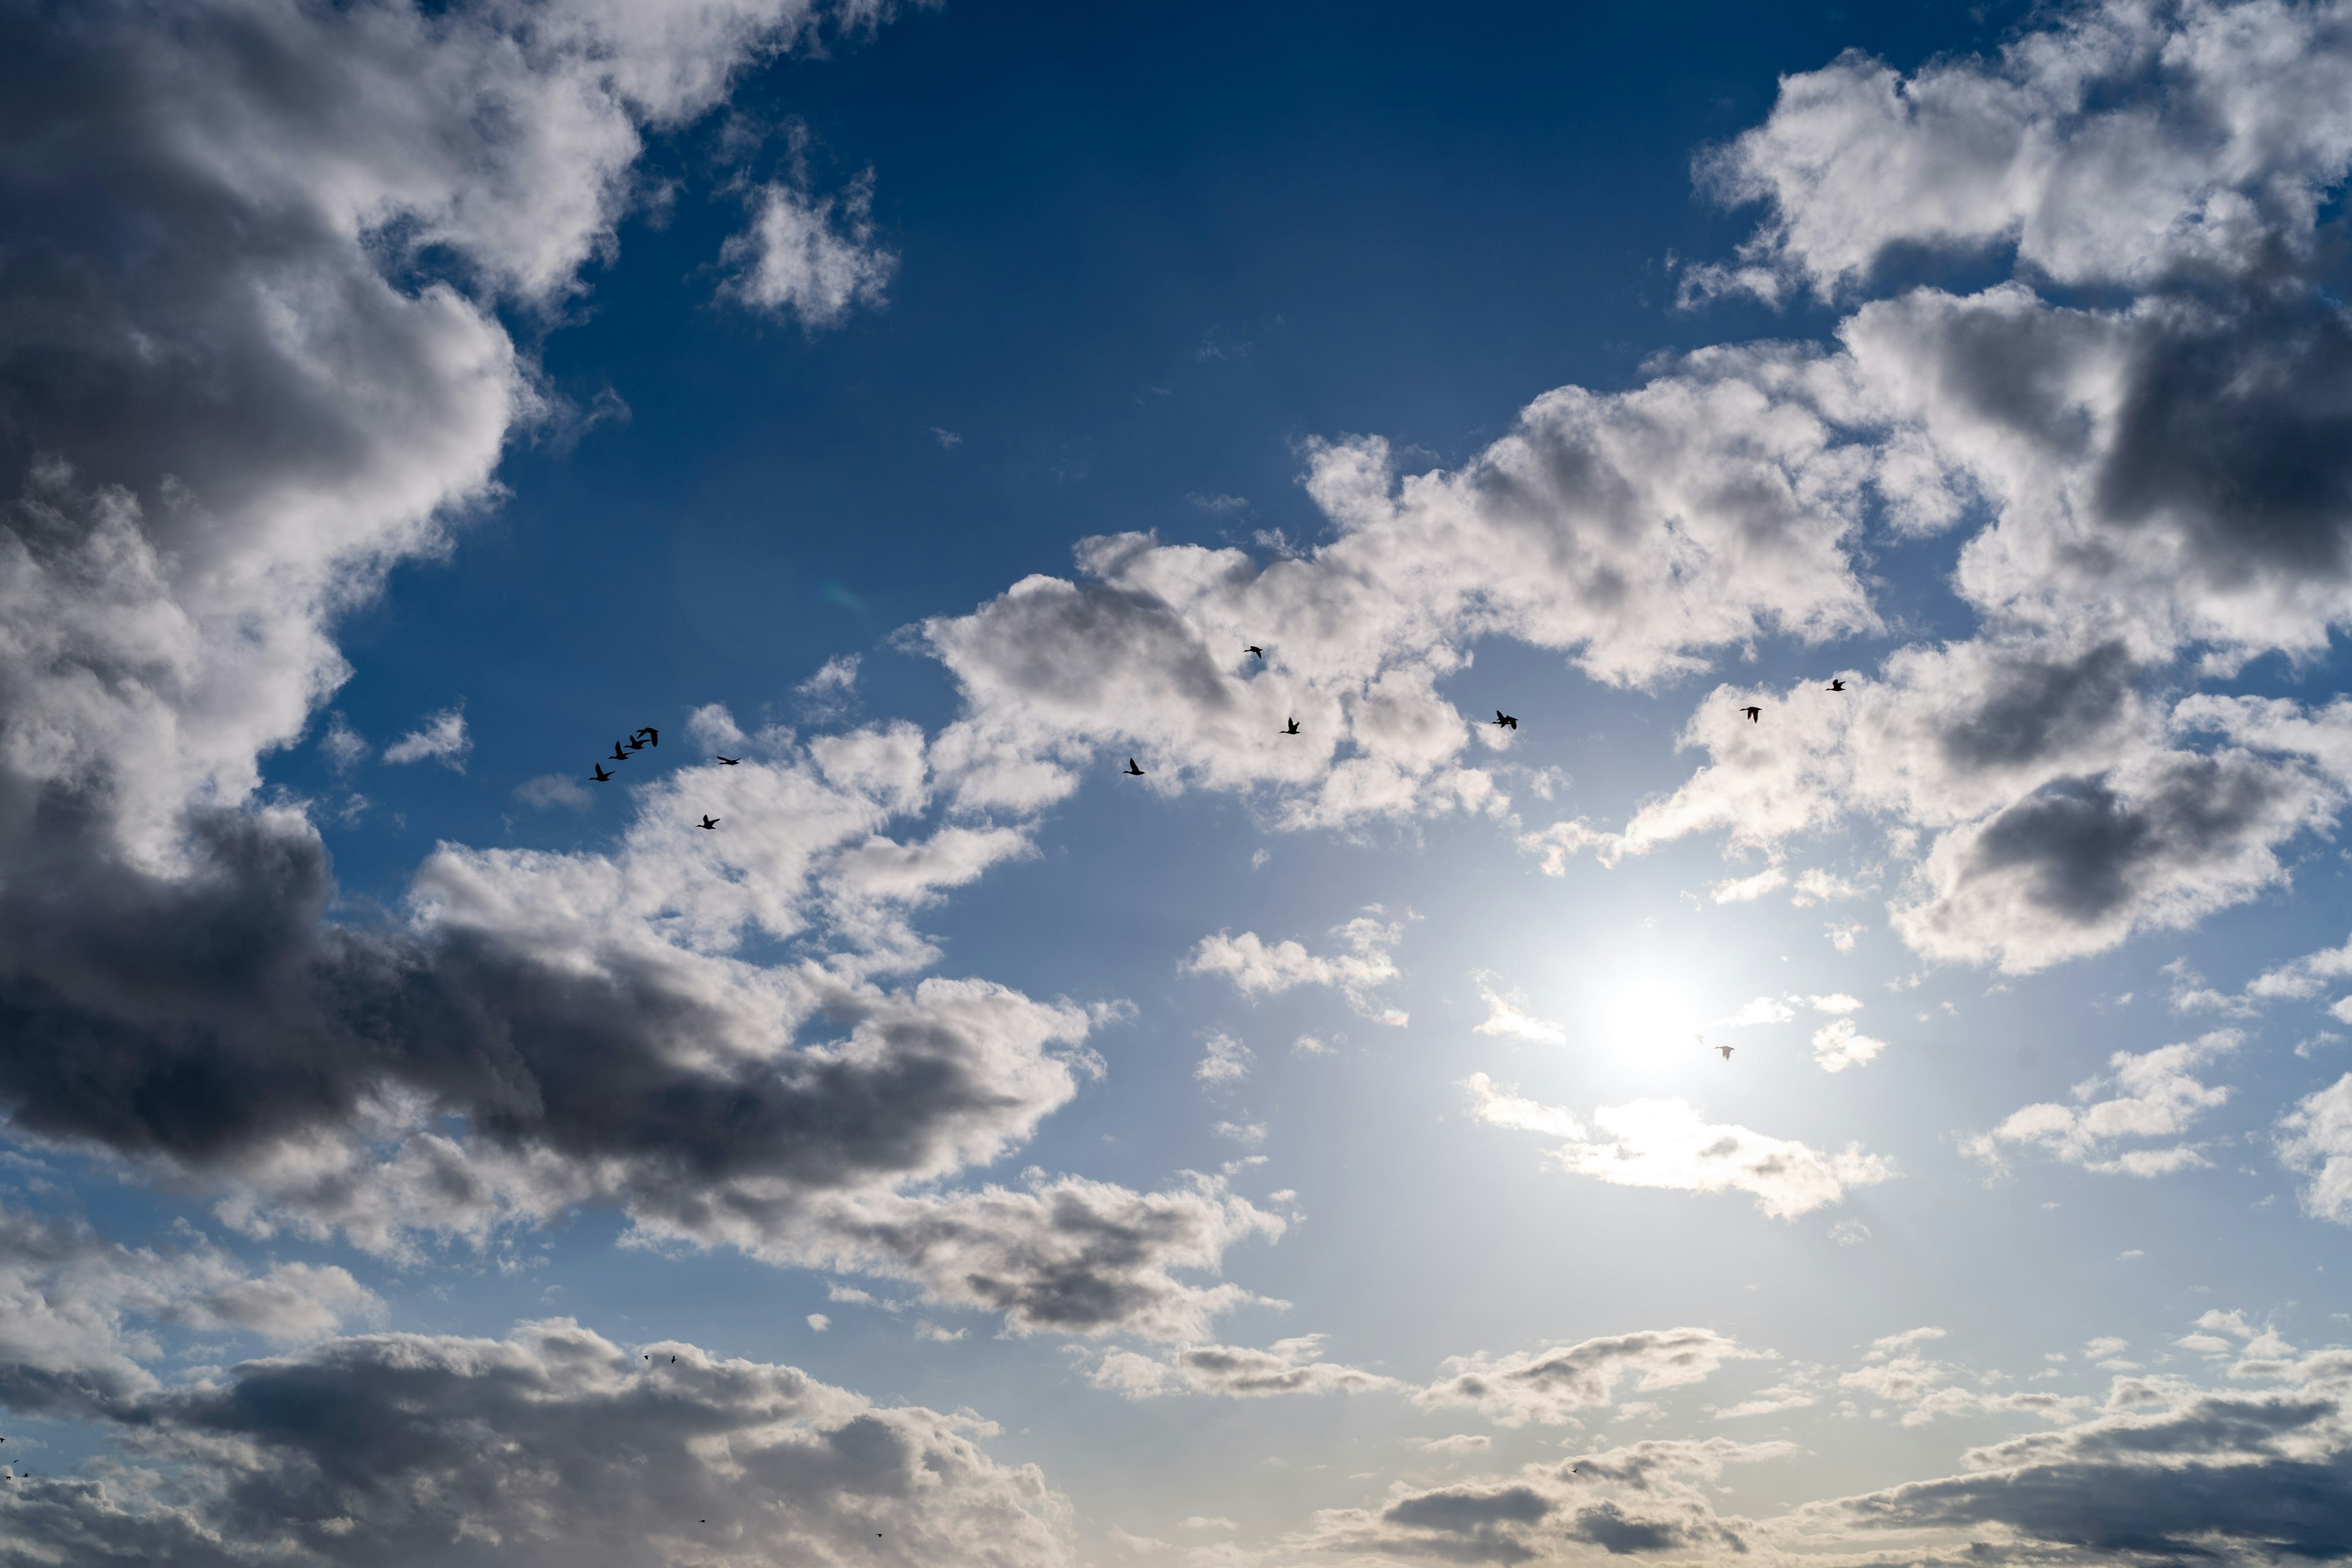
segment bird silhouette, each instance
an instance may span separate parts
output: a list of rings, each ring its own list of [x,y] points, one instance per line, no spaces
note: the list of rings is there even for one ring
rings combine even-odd
[[[1286,729],[1281,732],[1289,735],[1296,735],[1301,733],[1299,723],[1294,717],[1287,721]]]
[[[1256,658],[1262,661],[1264,658],[1264,651],[1261,646],[1255,645],[1247,645],[1244,649],[1245,652]]]
[[[1751,705],[1739,710],[1753,722],[1760,722],[1760,707]]]
[[[634,752],[644,749],[646,742],[642,740],[632,737],[626,743],[629,751]]]
[[[642,737],[652,745],[658,747],[658,730],[649,726],[635,731],[632,738]]]
[[[1144,776],[1144,772],[1131,756],[1128,761],[1125,773],[1129,776]]]
[[[714,755],[714,759],[725,765],[740,765],[740,759],[733,759]]]
[[[602,767],[600,763],[593,766],[592,772],[592,777],[594,782],[609,782],[613,776]]]
[[[623,763],[628,759],[628,755],[621,742],[615,742],[613,754],[610,760]]]
[[[698,826],[702,828],[707,830],[713,829],[717,826],[719,819],[704,815]]]
[[[1715,1047],[1725,1060],[1728,1061],[1731,1058],[1735,1047],[1727,1045]]]
[[[1826,689],[1830,692],[1843,692],[1846,690],[1846,682],[1841,678],[1833,678]]]
[[[1497,709],[1496,719],[1492,721],[1496,727],[1506,728],[1515,731],[1518,726],[1517,718]]]

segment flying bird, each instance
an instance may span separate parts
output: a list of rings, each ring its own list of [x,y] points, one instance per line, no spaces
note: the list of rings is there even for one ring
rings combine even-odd
[[[1830,692],[1843,692],[1846,690],[1846,683],[1843,678],[1833,678],[1826,689]]]
[[[706,815],[700,820],[699,826],[705,830],[715,829],[719,820]]]
[[[1294,717],[1287,721],[1286,729],[1281,732],[1289,735],[1296,735],[1301,733],[1299,723]]]
[[[1143,776],[1145,771],[1139,768],[1135,760],[1130,756],[1124,771],[1128,776]]]
[[[644,749],[646,742],[640,739],[633,737],[626,742],[628,750],[635,752]]]
[[[1725,1045],[1715,1047],[1725,1060],[1728,1061],[1732,1057],[1734,1047]]]
[[[1497,709],[1496,719],[1492,721],[1496,727],[1506,728],[1515,731],[1518,727],[1516,716],[1507,714]]]
[[[725,765],[740,765],[740,759],[733,759],[714,755],[714,759]]]
[[[1751,705],[1739,710],[1753,722],[1760,722],[1760,707]]]
[[[1262,661],[1264,658],[1264,649],[1258,645],[1246,645],[1244,651],[1256,658]]]
[[[610,782],[613,776],[602,767],[600,763],[593,767],[592,775],[594,782]]]
[[[658,747],[658,731],[653,727],[645,727],[635,732],[634,738],[642,737],[648,742],[655,746]]]
[[[629,759],[621,742],[615,742],[613,755],[609,760],[624,762]]]

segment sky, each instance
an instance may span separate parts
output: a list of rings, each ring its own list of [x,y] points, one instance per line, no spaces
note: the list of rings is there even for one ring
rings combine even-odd
[[[0,1563],[1171,1568],[1670,1563],[2285,1563],[2352,1552],[2352,731],[2351,4],[2232,3],[1011,6],[968,0],[0,0]]]

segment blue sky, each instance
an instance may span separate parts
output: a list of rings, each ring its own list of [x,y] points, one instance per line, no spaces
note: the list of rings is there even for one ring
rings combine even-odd
[[[0,1562],[511,1563],[1149,1568],[1573,1562],[2315,1561],[2351,1556],[2352,948],[2340,831],[2352,782],[2339,629],[2352,623],[2352,328],[2342,305],[2352,9],[2284,2],[2024,5],[1020,8],[766,1],[109,5],[8,7],[0,254]]]

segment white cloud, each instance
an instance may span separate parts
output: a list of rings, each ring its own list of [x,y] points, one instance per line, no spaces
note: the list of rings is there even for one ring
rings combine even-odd
[[[1794,880],[1791,902],[1798,907],[1811,907],[1815,904],[1861,897],[1865,889],[1820,868],[1808,869]]]
[[[2277,1149],[2284,1164],[2311,1178],[2300,1195],[2305,1210],[2315,1217],[2352,1225],[2352,1073],[2347,1073],[2334,1084],[2304,1096],[2280,1121]]]
[[[1710,1021],[1708,1027],[1740,1027],[1785,1023],[1792,1020],[1796,1015],[1790,1001],[1759,995],[1743,1005],[1737,1012]]]
[[[1220,1084],[1238,1081],[1248,1075],[1255,1057],[1248,1047],[1230,1036],[1219,1033],[1207,1037],[1203,1056],[1193,1070],[1195,1079],[1204,1083]]]
[[[1444,1437],[1423,1440],[1418,1446],[1423,1452],[1459,1456],[1487,1451],[1492,1446],[1492,1439],[1485,1434],[1454,1434]]]
[[[2337,984],[2352,980],[2352,940],[2342,946],[2312,952],[2259,973],[2245,988],[2245,999],[2256,1004],[2284,1000],[2307,1000]]]
[[[1861,1365],[1839,1377],[1838,1385],[1903,1408],[1900,1424],[1906,1427],[1924,1426],[1942,1417],[2023,1413],[2058,1423],[2071,1419],[2089,1403],[2080,1398],[2037,1393],[1996,1393],[1986,1386],[1986,1379],[1969,1379],[1964,1368],[1920,1353],[1921,1346],[1947,1337],[1940,1328],[1924,1327],[1876,1340]]]
[[[1754,901],[1790,884],[1784,868],[1775,864],[1746,878],[1724,880],[1712,885],[1709,889],[1711,900],[1717,904]]]
[[[1496,634],[1568,652],[1595,679],[1633,685],[1702,668],[1705,650],[1737,647],[1771,629],[1814,640],[1877,624],[1841,544],[1859,526],[1870,458],[1835,425],[1848,399],[1837,374],[1801,351],[1707,350],[1629,393],[1602,395],[1564,387],[1523,409],[1517,428],[1458,470],[1400,478],[1386,443],[1374,439],[1313,445],[1307,487],[1334,534],[1310,552],[1260,563],[1239,550],[1167,545],[1138,533],[1085,541],[1078,581],[1034,575],[970,615],[926,622],[925,638],[959,681],[966,713],[941,737],[941,759],[963,803],[1033,808],[1068,793],[1088,756],[1138,754],[1159,789],[1266,790],[1290,826],[1501,806],[1492,777],[1463,763],[1471,727],[1434,686],[1462,666],[1472,637]],[[1260,667],[1241,649],[1282,626],[1280,658]]]
[[[1537,1044],[1559,1046],[1566,1044],[1567,1035],[1563,1025],[1533,1015],[1525,1010],[1525,997],[1515,991],[1507,997],[1496,992],[1492,984],[1492,976],[1482,972],[1474,976],[1489,1010],[1487,1019],[1474,1027],[1474,1033],[1524,1040]]]
[[[1712,1375],[1726,1361],[1752,1358],[1758,1354],[1718,1332],[1696,1327],[1616,1335],[1496,1356],[1482,1352],[1447,1359],[1437,1380],[1413,1395],[1413,1402],[1423,1408],[1471,1408],[1501,1426],[1516,1427],[1533,1422],[1555,1426],[1569,1422],[1576,1411],[1612,1404],[1620,1384],[1632,1380],[1634,1390],[1645,1393],[1694,1384]]]
[[[382,760],[388,764],[405,764],[430,760],[461,773],[473,746],[460,705],[431,714],[418,728],[384,748]]]
[[[2204,1112],[2228,1100],[2229,1087],[2208,1085],[2190,1075],[2238,1048],[2243,1037],[2236,1030],[2219,1030],[2196,1039],[2137,1055],[2119,1051],[2108,1058],[2112,1078],[2092,1078],[2074,1089],[2074,1106],[2043,1102],[2021,1109],[1990,1131],[1963,1143],[1965,1152],[1998,1168],[2003,1163],[2003,1145],[2031,1147],[2095,1172],[2150,1177],[2210,1164],[2196,1144],[2181,1142],[2160,1147],[2116,1148],[2125,1140],[2176,1138]],[[2119,1092],[2100,1101],[2093,1098],[2110,1087]]]
[[[1485,1073],[1477,1073],[1460,1084],[1469,1098],[1471,1113],[1476,1119],[1491,1125],[1512,1130],[1537,1131],[1581,1141],[1586,1135],[1586,1129],[1571,1111],[1540,1103],[1497,1089]]]
[[[1884,1041],[1861,1034],[1852,1018],[1840,1017],[1816,1030],[1811,1038],[1814,1062],[1824,1071],[1839,1072],[1847,1067],[1865,1064],[1875,1058],[1886,1047]]]
[[[803,715],[815,721],[832,721],[849,711],[860,668],[860,656],[853,654],[830,658],[819,669],[793,688]],[[732,739],[740,746],[742,738],[739,734]]]
[[[806,1314],[805,1321],[811,1330],[817,1332],[826,1332],[831,1326],[831,1320],[828,1315],[819,1312]]]
[[[2340,106],[2352,92],[2352,57],[2341,48],[2333,7],[2196,4],[2162,8],[2111,2],[2074,6],[2016,38],[1994,58],[1943,55],[1907,78],[1880,61],[1853,53],[1821,69],[1785,76],[1771,116],[1707,161],[1705,175],[1729,200],[1769,202],[1771,215],[1734,268],[1696,269],[1687,285],[1698,293],[1739,289],[1774,299],[1798,286],[1826,299],[1867,281],[1885,256],[1905,246],[1967,255],[2012,247],[2019,266],[2066,284],[2150,285],[2176,274],[2242,271],[2278,263],[2268,246],[2308,252],[2317,207],[2340,179],[2352,139]]]
[[[1738,1191],[1752,1194],[1760,1212],[1771,1217],[1792,1218],[1842,1199],[1847,1187],[1888,1180],[1897,1173],[1893,1161],[1850,1144],[1843,1152],[1824,1152],[1798,1142],[1772,1138],[1738,1125],[1707,1123],[1682,1099],[1647,1100],[1594,1110],[1595,1131],[1588,1137],[1571,1113],[1500,1092],[1483,1072],[1463,1082],[1473,1117],[1492,1125],[1564,1135],[1570,1140],[1548,1157],[1559,1169],[1620,1185],[1703,1193]]]
[[[516,786],[513,792],[514,797],[524,804],[539,809],[562,808],[576,811],[585,810],[593,805],[593,797],[584,785],[567,774],[549,773],[533,777]]]
[[[206,1298],[205,1305],[220,1317],[274,1341],[295,1342],[321,1338],[338,1331],[347,1321],[382,1315],[383,1302],[341,1266],[311,1266],[299,1262],[278,1265],[268,1276],[234,1282]]]
[[[320,740],[320,748],[338,772],[346,772],[372,754],[372,749],[341,712],[331,713],[328,724]]]
[[[772,314],[792,316],[810,330],[835,325],[858,305],[879,306],[898,262],[895,254],[877,244],[871,213],[874,178],[868,170],[838,195],[819,200],[793,184],[774,181],[757,188],[751,227],[724,243],[719,259],[734,272],[721,292],[746,306]]]
[[[1398,978],[1401,973],[1390,952],[1402,935],[1402,922],[1386,922],[1369,915],[1357,918],[1332,931],[1344,940],[1348,951],[1329,955],[1315,955],[1295,940],[1268,944],[1254,932],[1245,931],[1237,937],[1223,931],[1202,939],[1183,963],[1186,973],[1223,974],[1249,998],[1277,994],[1304,984],[1335,987],[1360,1015],[1399,1026],[1408,1022],[1407,1015],[1379,1003],[1370,995],[1370,989]]]

